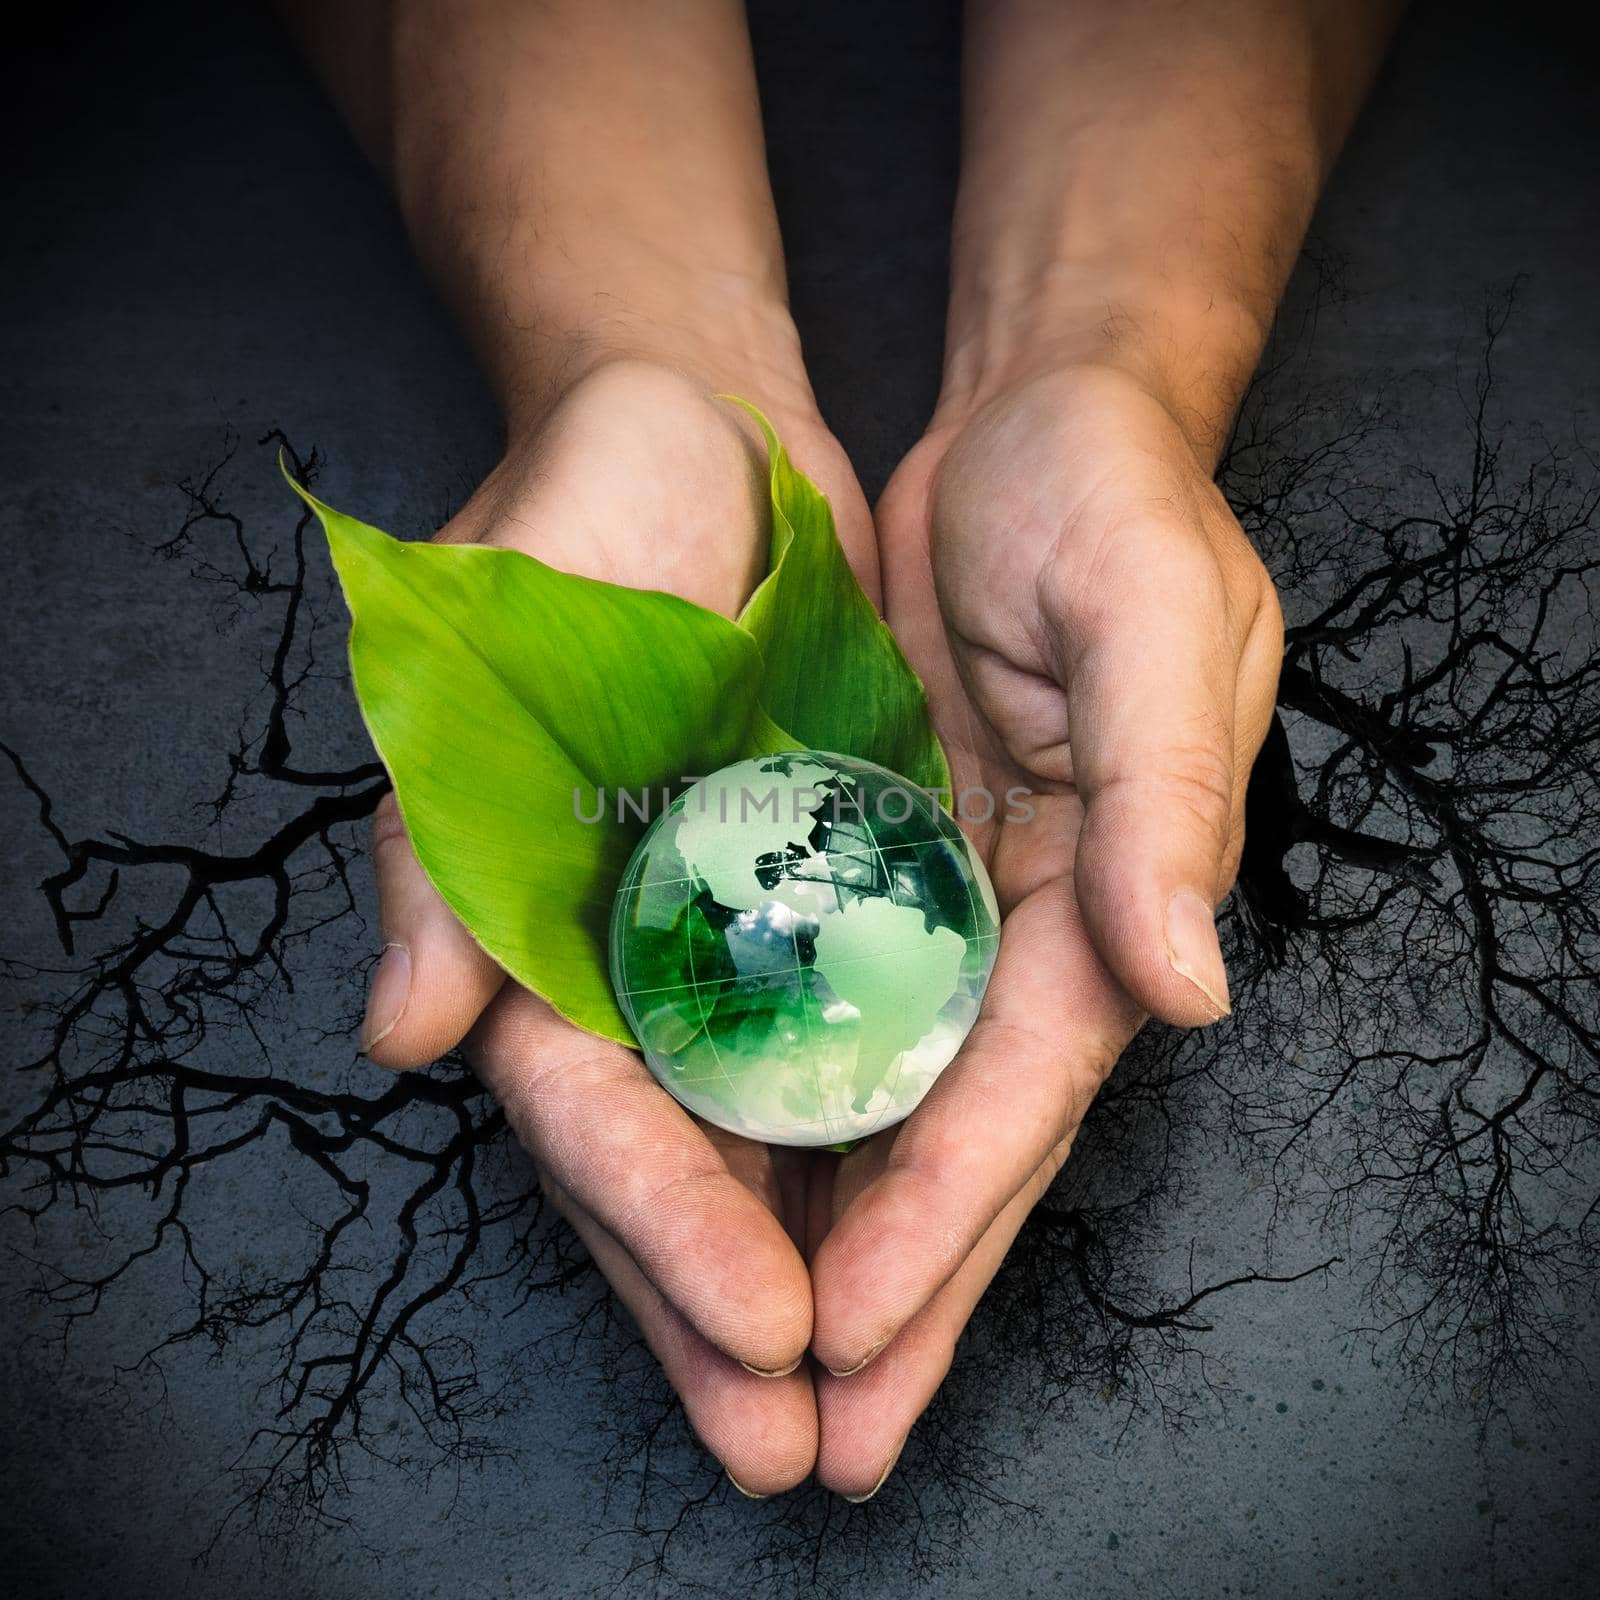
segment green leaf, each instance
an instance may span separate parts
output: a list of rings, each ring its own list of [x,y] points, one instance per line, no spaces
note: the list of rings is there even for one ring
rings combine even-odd
[[[767,442],[773,519],[770,572],[744,607],[738,621],[754,635],[766,663],[761,702],[769,715],[808,747],[871,759],[921,786],[950,791],[949,767],[928,715],[925,692],[894,637],[855,578],[839,542],[830,505],[819,489],[794,467],[767,419],[749,403],[729,397],[755,419]]]
[[[321,521],[352,617],[349,658],[363,717],[389,774],[413,848],[433,885],[496,963],[577,1025],[625,1044],[636,1044],[613,997],[606,942],[613,897],[643,826],[633,815],[618,819],[617,794],[662,793],[741,758],[809,747],[872,759],[924,786],[949,788],[948,767],[929,720],[923,689],[843,557],[827,500],[791,463],[764,416],[739,400],[760,426],[768,444],[772,499],[771,568],[736,622],[670,595],[618,586],[559,572],[520,552],[490,546],[402,542],[330,508],[284,474]],[[579,820],[594,813],[598,789],[608,798],[601,821]]]
[[[608,978],[605,943],[612,898],[641,827],[616,821],[616,792],[680,787],[681,775],[707,773],[753,752],[793,748],[796,741],[769,723],[758,703],[762,661],[753,637],[728,619],[667,594],[616,586],[557,571],[520,552],[486,546],[405,543],[333,510],[295,485],[322,522],[353,619],[349,659],[368,731],[390,774],[409,837],[430,880],[488,953],[513,976],[585,1029],[632,1045]],[[582,823],[577,814],[593,815],[598,788],[607,791],[610,821]]]

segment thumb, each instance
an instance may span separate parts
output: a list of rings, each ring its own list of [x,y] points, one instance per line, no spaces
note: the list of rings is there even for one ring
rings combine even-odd
[[[429,881],[411,847],[392,791],[381,800],[374,818],[373,847],[384,948],[371,978],[361,1048],[377,1064],[394,1069],[424,1066],[458,1045],[506,980],[503,972],[472,938]]]
[[[1250,619],[1234,619],[1221,573],[1204,542],[1187,533],[1163,544],[1159,560],[1130,546],[1088,610],[1060,625],[1074,783],[1086,808],[1073,866],[1077,897],[1091,941],[1114,975],[1145,1010],[1170,1023],[1193,1027],[1218,1020],[1230,1011],[1227,976],[1214,922],[1214,908],[1228,887],[1248,765],[1239,770],[1236,720],[1240,654]]]

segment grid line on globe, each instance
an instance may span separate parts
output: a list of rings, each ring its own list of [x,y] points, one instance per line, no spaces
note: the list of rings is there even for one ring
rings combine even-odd
[[[953,1057],[977,1015],[999,943],[999,912],[985,870],[958,825],[926,793],[874,763],[824,752],[796,751],[736,763],[686,789],[648,829],[630,861],[613,907],[610,950],[613,987],[652,1072],[686,1107],[719,1126],[771,1143],[832,1144],[862,1137],[907,1116]]]
[[[718,1070],[732,1092],[734,1086],[716,1052],[715,1042],[709,1031],[709,1019],[705,1010],[704,999],[694,968],[692,945],[686,940],[686,953],[689,965],[690,984],[700,1015],[702,1027],[710,1044]],[[686,880],[685,925],[687,930],[687,914],[693,901],[694,894],[693,879]]]

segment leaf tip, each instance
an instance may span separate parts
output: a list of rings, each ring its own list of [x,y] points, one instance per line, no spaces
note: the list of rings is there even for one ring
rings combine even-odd
[[[771,423],[762,411],[752,403],[740,396],[727,392],[717,392],[714,398],[737,407],[743,411],[756,423],[762,434],[768,451],[769,465],[775,466],[782,453],[782,445]]]
[[[332,544],[335,536],[335,524],[343,519],[334,510],[319,499],[296,477],[291,469],[285,450],[280,446],[278,457],[279,470],[292,490],[317,517]]]
[[[375,541],[389,541],[389,536],[339,512],[321,500],[294,476],[284,451],[279,447],[279,468],[290,487],[318,519],[328,543],[335,566],[343,580],[346,576],[344,558],[358,548],[370,548]]]

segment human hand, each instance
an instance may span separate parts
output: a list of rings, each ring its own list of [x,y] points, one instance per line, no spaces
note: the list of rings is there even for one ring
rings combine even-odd
[[[773,1148],[726,1133],[690,1115],[655,1082],[637,1053],[571,1026],[537,997],[506,979],[434,890],[413,854],[391,794],[380,806],[373,838],[385,951],[373,977],[363,1045],[373,1060],[394,1069],[420,1066],[461,1043],[533,1159],[545,1194],[571,1224],[645,1335],[699,1435],[748,1494],[787,1489],[812,1470],[817,1437],[814,1395],[804,1358],[811,1331],[811,1292],[803,1252],[811,1152]],[[573,383],[535,431],[514,439],[503,462],[437,538],[514,547],[560,568],[617,583],[668,590],[729,615],[737,611],[765,570],[770,526],[763,445],[737,409],[709,398],[713,382],[640,360],[610,360]],[[774,406],[775,420],[796,457],[830,492],[846,545],[864,582],[876,589],[876,560],[868,509],[838,447],[814,414],[787,415]]]
[[[1205,1025],[1227,1013],[1227,982],[1211,916],[1238,868],[1246,779],[1271,717],[1281,647],[1281,619],[1271,583],[1182,427],[1148,389],[1122,371],[1085,365],[1035,376],[963,417],[942,416],[889,482],[877,518],[888,618],[926,686],[958,791],[976,785],[996,797],[997,818],[969,830],[989,867],[1005,921],[984,1010],[963,1049],[909,1119],[843,1158],[832,1188],[832,1225],[812,1259],[820,1442],[816,1476],[828,1486],[860,1497],[881,1482],[949,1367],[956,1341],[1019,1228],[1064,1162],[1079,1123],[1110,1068],[1148,1012],[1176,1025]],[[1015,784],[1034,790],[1029,820],[1005,820],[1004,795]]]

